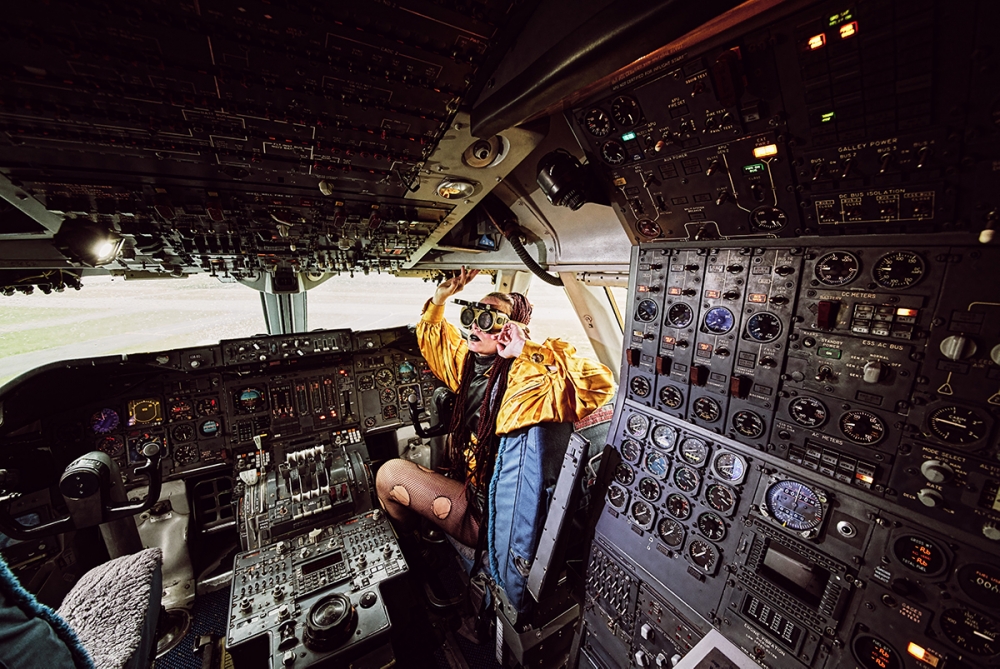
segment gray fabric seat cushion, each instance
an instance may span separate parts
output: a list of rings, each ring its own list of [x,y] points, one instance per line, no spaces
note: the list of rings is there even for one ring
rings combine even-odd
[[[159,590],[159,570],[162,563],[162,552],[160,548],[150,548],[136,554],[121,557],[94,568],[85,574],[65,598],[58,612],[75,632],[98,669],[121,669],[130,663],[143,641],[143,629],[153,596],[159,609],[159,592],[150,592],[154,586]]]

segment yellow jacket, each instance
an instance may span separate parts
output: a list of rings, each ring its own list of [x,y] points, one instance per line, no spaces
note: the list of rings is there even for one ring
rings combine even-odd
[[[576,351],[573,346],[559,339],[548,339],[542,345],[528,340],[519,356],[514,359],[510,369],[507,389],[498,413],[497,434],[504,435],[521,428],[543,422],[576,422],[609,401],[614,392],[613,375],[607,367],[589,359],[575,356]],[[432,372],[454,392],[460,384],[468,346],[458,330],[444,319],[444,308],[428,300],[416,330],[419,346]]]

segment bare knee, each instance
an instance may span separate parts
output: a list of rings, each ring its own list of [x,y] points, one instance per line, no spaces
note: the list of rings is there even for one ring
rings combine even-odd
[[[452,508],[452,501],[450,498],[443,496],[437,496],[432,502],[432,511],[439,520],[444,520],[450,515]]]

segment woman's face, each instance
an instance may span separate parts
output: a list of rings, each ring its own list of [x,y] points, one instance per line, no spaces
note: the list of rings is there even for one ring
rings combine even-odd
[[[469,349],[475,353],[486,356],[497,354],[497,335],[483,332],[474,322],[470,327],[468,341]],[[480,303],[489,305],[506,314],[507,307],[498,300],[494,298],[487,297],[480,300]]]

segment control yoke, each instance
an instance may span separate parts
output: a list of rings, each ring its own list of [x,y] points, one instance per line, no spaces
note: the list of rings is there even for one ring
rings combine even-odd
[[[453,393],[446,388],[440,387],[433,392],[431,403],[436,411],[438,420],[437,424],[425,428],[420,424],[419,415],[418,398],[415,392],[411,392],[407,398],[410,419],[417,435],[422,438],[430,438],[444,434],[449,431],[451,413],[454,406],[455,397]]]
[[[162,483],[160,467],[160,447],[154,443],[148,443],[141,449],[146,462],[134,470],[136,475],[148,477],[148,491],[144,500],[131,503],[127,499],[119,470],[115,463],[107,454],[97,451],[90,452],[76,459],[67,466],[59,482],[59,490],[65,501],[69,512],[68,516],[30,527],[23,525],[10,515],[10,498],[0,503],[0,531],[12,538],[19,540],[27,540],[113,522],[149,510],[159,499]]]

